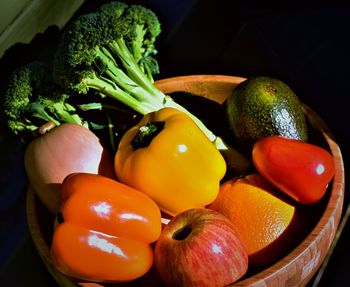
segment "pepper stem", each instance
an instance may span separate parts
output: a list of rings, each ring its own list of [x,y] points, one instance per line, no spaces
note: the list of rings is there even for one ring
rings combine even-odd
[[[140,148],[144,148],[149,146],[154,138],[164,129],[165,122],[163,121],[155,121],[153,122],[149,122],[145,125],[140,127],[137,134],[133,139],[131,143],[135,151],[136,150]]]

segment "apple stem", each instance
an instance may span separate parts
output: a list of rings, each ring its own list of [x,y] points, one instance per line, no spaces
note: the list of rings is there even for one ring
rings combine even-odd
[[[177,230],[174,233],[172,237],[173,239],[177,240],[181,240],[185,239],[191,234],[192,230],[190,226],[186,225],[181,228]]]

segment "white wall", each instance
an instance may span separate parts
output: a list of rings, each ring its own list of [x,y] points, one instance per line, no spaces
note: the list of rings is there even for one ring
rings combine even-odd
[[[16,43],[29,43],[37,33],[43,32],[50,26],[55,25],[62,28],[77,10],[85,0],[6,0],[1,0],[0,5],[0,58],[4,54],[7,49]]]
[[[0,6],[0,33],[4,30],[5,30],[8,25],[10,25],[13,20],[19,15],[22,10],[30,0],[2,0]]]

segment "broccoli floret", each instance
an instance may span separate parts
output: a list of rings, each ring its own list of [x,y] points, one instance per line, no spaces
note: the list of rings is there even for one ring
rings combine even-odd
[[[18,68],[10,74],[8,81],[4,85],[0,101],[2,108],[2,120],[10,129],[13,133],[18,135],[24,132],[32,132],[39,128],[39,126],[49,121],[53,122],[54,124],[59,125],[64,122],[72,123],[83,124],[82,120],[76,112],[74,107],[67,102],[68,95],[62,92],[60,87],[53,83],[51,76],[52,72],[46,64],[39,62],[32,62]]]
[[[126,44],[129,48],[135,60],[139,65],[144,73],[146,73],[150,80],[153,81],[153,75],[159,73],[159,67],[157,62],[152,56],[158,54],[154,44],[157,38],[161,31],[160,24],[156,15],[152,11],[141,6],[131,6],[127,11],[126,17],[130,18],[127,22],[132,24],[129,27],[128,33],[125,34],[125,38]]]

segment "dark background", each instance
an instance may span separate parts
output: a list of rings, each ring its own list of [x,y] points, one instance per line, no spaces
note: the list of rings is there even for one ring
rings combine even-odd
[[[221,74],[245,77],[263,75],[278,78],[290,85],[301,100],[307,104],[323,118],[333,133],[342,151],[346,171],[349,164],[349,101],[350,51],[349,30],[350,12],[349,5],[339,1],[330,1],[326,3],[318,1],[276,1],[182,0],[151,0],[147,1],[127,1],[141,4],[154,10],[159,17],[162,24],[162,32],[157,43],[158,53],[157,57],[162,73],[156,78],[194,74]],[[25,282],[26,274],[37,271],[37,275],[47,277],[48,286],[54,286],[52,280],[44,270],[31,269],[12,255],[18,245],[23,256],[32,257],[34,262],[41,265],[28,234],[25,215],[25,195],[27,184],[22,162],[23,149],[14,138],[6,134],[1,126],[0,144],[0,262],[4,269],[0,275],[7,280],[18,272],[13,266],[19,266],[23,280],[18,282]],[[9,50],[0,61],[0,83],[12,69],[33,59],[50,59],[52,49],[56,44],[59,31],[54,27],[50,27],[45,34],[39,35],[28,45],[17,45]],[[349,255],[350,223],[348,223],[334,251],[320,285],[325,286],[347,286],[346,281],[350,270]],[[77,14],[88,12],[106,1],[87,0]],[[349,201],[349,196],[346,192],[345,207]],[[350,175],[346,172],[346,181]]]

